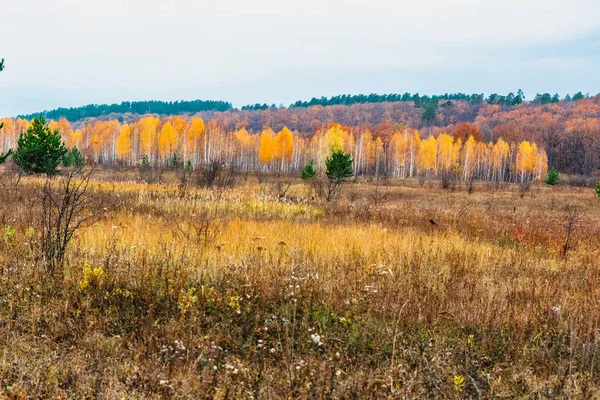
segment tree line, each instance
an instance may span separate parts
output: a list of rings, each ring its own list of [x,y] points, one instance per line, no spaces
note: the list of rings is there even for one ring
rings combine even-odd
[[[421,95],[418,93],[412,94],[408,92],[401,94],[389,93],[391,94],[378,94],[372,93],[368,95],[363,94],[353,95],[348,94],[333,96],[328,98],[323,96],[319,98],[314,97],[307,101],[300,100],[290,104],[289,108],[301,107],[343,105],[374,103],[405,102],[412,102],[416,108],[420,108],[432,103],[438,105],[440,101],[448,102],[453,100],[458,101],[465,101],[474,105],[483,103],[510,106],[517,106],[525,101],[525,95],[523,91],[519,89],[516,94],[512,92],[504,95],[493,93],[487,97],[483,94],[448,93],[439,95]],[[587,97],[580,92],[572,96],[568,94],[562,99],[558,94],[542,93],[544,94],[537,93],[533,100],[534,103],[546,104],[557,103],[562,100],[566,101],[576,101]],[[257,103],[257,104],[242,106],[241,110],[264,110],[277,108],[276,104]],[[448,106],[452,103],[443,103],[442,106]]]
[[[427,131],[398,126],[391,136],[378,135],[367,127],[342,125],[336,123],[323,125],[310,136],[284,127],[279,132],[265,126],[260,132],[249,132],[244,125],[230,131],[216,119],[206,121],[199,117],[173,117],[161,118],[147,116],[132,124],[121,123],[117,120],[95,120],[76,130],[65,118],[49,122],[48,130],[60,136],[67,146],[84,155],[88,162],[109,166],[134,166],[149,165],[167,168],[185,165],[191,168],[203,168],[216,163],[225,167],[245,171],[261,171],[277,173],[299,173],[306,164],[313,164],[316,170],[324,167],[326,158],[337,151],[352,155],[355,176],[383,176],[454,179],[468,181],[477,179],[493,182],[527,182],[544,177],[549,166],[545,151],[529,141],[512,142],[501,139],[485,142],[478,128],[471,124],[461,124],[449,133],[441,132],[435,135]],[[0,143],[5,143],[5,148],[20,146],[21,134],[35,128],[39,131],[40,118],[36,118],[33,123],[22,119],[8,122],[1,132]]]
[[[38,113],[20,116],[20,118],[31,119],[40,114],[49,119],[57,120],[65,117],[68,121],[72,122],[88,118],[96,118],[104,115],[117,114],[124,114],[128,113],[141,115],[154,113],[164,115],[191,114],[206,111],[220,112],[232,109],[231,103],[223,101],[201,100],[195,100],[191,101],[176,101],[172,102],[156,101],[125,101],[118,104],[92,104],[80,107],[68,108],[59,108],[54,110]]]
[[[353,95],[347,94],[328,97],[313,98],[307,101],[297,101],[289,105],[288,109],[318,106],[351,105],[357,104],[409,102],[416,108],[423,108],[423,122],[433,122],[435,118],[435,112],[438,107],[451,107],[455,104],[451,101],[462,101],[472,105],[489,104],[507,106],[518,106],[526,100],[523,91],[519,89],[516,94],[511,92],[506,95],[492,93],[487,97],[483,94],[448,93],[439,95],[424,95],[407,93],[401,94],[363,94]],[[192,114],[202,112],[222,112],[230,110],[237,111],[230,102],[205,100],[167,102],[161,101],[125,101],[118,104],[91,104],[79,107],[63,108],[18,116],[27,119],[31,119],[40,114],[49,119],[57,120],[64,117],[71,122],[113,114],[133,114],[137,115],[154,114],[166,116],[173,115]],[[590,97],[580,92],[571,95],[567,94],[562,100],[558,94],[538,93],[531,102],[535,104],[551,104],[563,101],[567,102],[576,101]],[[275,110],[286,107],[257,103],[240,107],[242,111],[254,111]]]

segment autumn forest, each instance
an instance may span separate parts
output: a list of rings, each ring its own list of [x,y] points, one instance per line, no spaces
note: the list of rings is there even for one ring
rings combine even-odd
[[[174,160],[197,167],[215,161],[244,170],[263,170],[285,172],[297,172],[311,160],[321,167],[325,157],[335,148],[353,154],[355,175],[380,175],[400,177],[431,176],[454,172],[462,179],[521,182],[544,176],[550,166],[565,173],[590,176],[600,170],[600,97],[585,98],[581,93],[565,99],[537,95],[533,101],[515,101],[513,96],[489,96],[484,102],[482,97],[452,95],[443,97],[365,97],[362,102],[345,101],[348,105],[339,104],[339,97],[328,100],[333,106],[298,102],[289,108],[267,107],[218,110],[222,102],[200,102],[203,108],[215,108],[191,114],[185,113],[186,107],[163,106],[162,110],[185,112],[181,115],[156,114],[144,115],[137,112],[109,112],[95,118],[77,119],[71,123],[64,116],[50,122],[50,127],[59,131],[68,146],[76,146],[91,161],[104,165],[138,165],[145,156],[150,162],[166,166]],[[5,149],[14,147],[20,133],[27,129],[28,120],[7,118],[0,133],[0,143]],[[58,111],[45,114],[57,116],[62,114]],[[126,106],[112,110],[124,111]]]

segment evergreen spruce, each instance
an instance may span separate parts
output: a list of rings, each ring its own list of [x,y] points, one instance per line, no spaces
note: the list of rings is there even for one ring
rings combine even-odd
[[[27,130],[20,135],[16,152],[14,154],[13,158],[16,164],[20,166],[26,173],[55,175],[58,171],[58,167],[61,162],[68,151],[62,140],[59,130],[51,131],[42,115],[33,119],[32,124]]]
[[[67,153],[63,159],[63,166],[68,167],[82,168],[85,164],[85,159],[81,152],[79,151],[77,147],[73,147],[70,152]]]
[[[150,161],[148,155],[143,155],[142,158],[141,162],[141,166],[142,168],[147,169],[151,167],[150,165]]]
[[[174,169],[178,169],[182,167],[183,165],[182,161],[178,158],[177,153],[173,153],[172,157],[168,161],[168,167]]]
[[[557,171],[554,167],[552,168],[551,168],[545,181],[544,181],[547,185],[551,185],[552,186],[558,184],[558,183],[560,179],[560,174],[558,170]]]
[[[353,176],[352,163],[351,154],[347,154],[342,151],[335,151],[325,160],[326,168],[326,174],[329,180],[338,183],[340,183]]]
[[[316,175],[316,171],[315,171],[313,166],[313,162],[312,161],[304,167],[302,171],[302,175],[301,176],[304,181],[313,179]]]

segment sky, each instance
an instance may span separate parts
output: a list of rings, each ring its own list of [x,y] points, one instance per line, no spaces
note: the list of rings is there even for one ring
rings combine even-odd
[[[437,94],[454,92],[475,93],[507,93],[523,89],[527,98],[533,98],[537,92],[595,94],[600,92],[600,1],[590,0],[225,0],[0,0],[0,58],[5,58],[5,70],[0,73],[0,117],[95,103],[115,103],[138,100],[180,100],[207,99],[231,101],[235,107],[257,103],[290,105],[293,101],[340,94],[403,93]]]

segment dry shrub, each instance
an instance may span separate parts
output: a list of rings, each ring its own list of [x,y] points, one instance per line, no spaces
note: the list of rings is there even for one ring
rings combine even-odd
[[[99,216],[108,211],[107,207],[92,203],[86,195],[90,183],[90,179],[93,173],[93,169],[73,168],[57,176],[49,176],[45,178],[41,198],[41,224],[40,228],[41,240],[41,256],[49,276],[53,277],[57,271],[57,267],[61,267],[64,259],[67,246],[76,232],[87,224],[90,224],[97,220]]]
[[[196,181],[198,186],[207,188],[211,188],[214,186],[221,189],[226,188],[230,188],[235,185],[239,170],[234,166],[227,166],[219,160],[213,160],[207,165],[199,167],[196,171]]]

